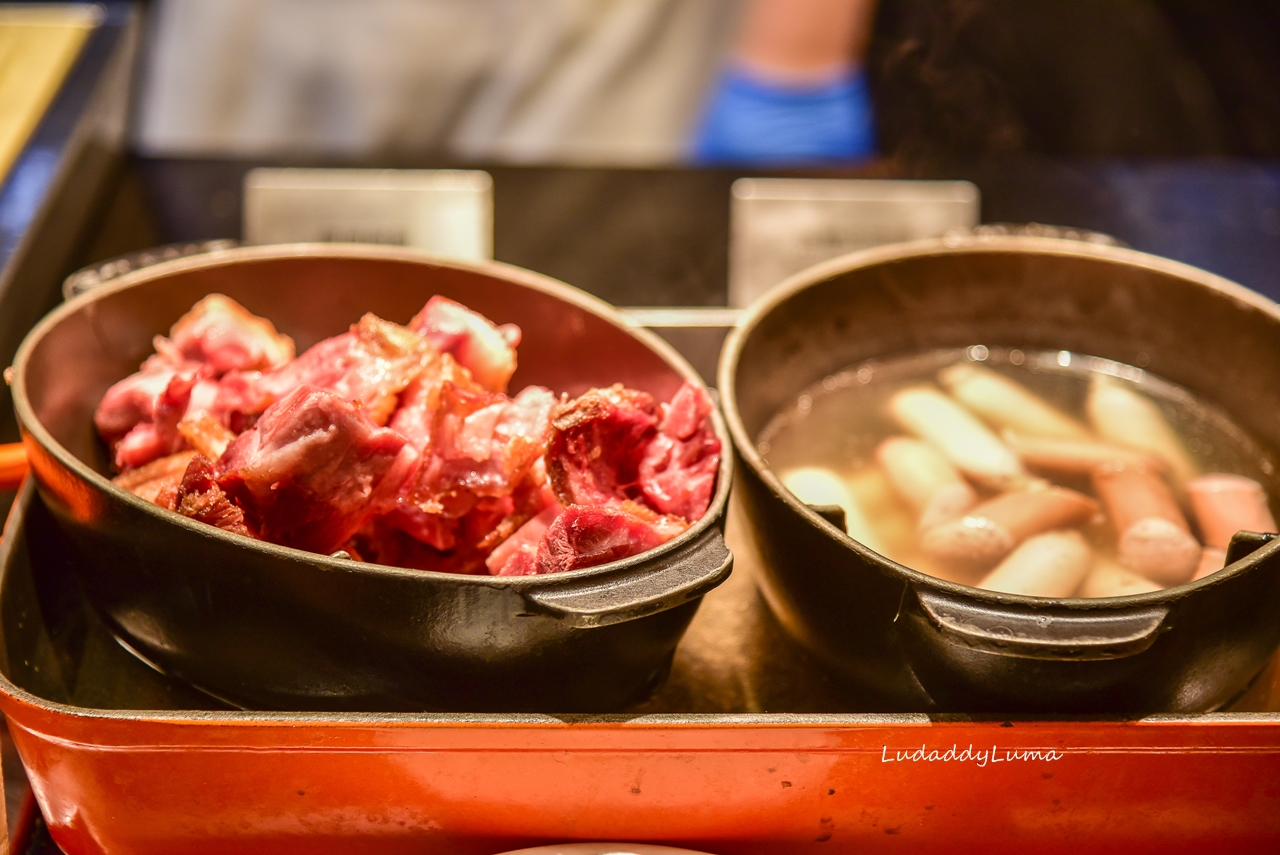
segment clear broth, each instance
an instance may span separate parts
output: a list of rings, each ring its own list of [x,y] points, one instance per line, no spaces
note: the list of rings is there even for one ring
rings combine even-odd
[[[904,388],[929,384],[946,393],[936,380],[939,370],[961,362],[976,363],[1012,379],[1060,410],[1083,421],[1086,397],[1093,375],[1104,374],[1153,400],[1178,435],[1201,471],[1231,473],[1257,480],[1267,491],[1274,515],[1278,484],[1276,459],[1219,409],[1201,401],[1186,390],[1134,366],[1066,351],[1037,351],[976,345],[965,348],[939,350],[921,355],[865,362],[834,374],[803,390],[792,405],[775,415],[757,439],[759,452],[773,471],[782,473],[800,467],[822,467],[845,480],[877,539],[872,546],[894,561],[930,573],[929,561],[919,552],[914,511],[892,490],[875,461],[875,450],[885,438],[908,435],[888,414],[888,399]],[[1095,522],[1080,529],[1097,553],[1114,558],[1115,537],[1108,524]],[[1054,477],[1054,483],[1093,495],[1088,478]],[[1186,515],[1194,530],[1194,517]],[[979,490],[983,498],[993,494]]]

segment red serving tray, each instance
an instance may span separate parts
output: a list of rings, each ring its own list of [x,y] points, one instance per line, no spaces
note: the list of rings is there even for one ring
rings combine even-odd
[[[8,650],[41,616],[19,598],[23,515],[33,498],[26,487],[5,537],[4,676],[0,677],[0,703],[53,838],[70,855],[86,853],[273,853],[492,853],[550,842],[605,839],[668,844],[725,855],[790,852],[1061,852],[1276,851],[1280,843],[1280,717],[1269,712],[1238,712],[1120,721],[1007,721],[904,715],[777,713],[643,713],[635,716],[561,719],[539,715],[346,714],[102,710],[47,701],[12,683]],[[739,557],[735,581],[711,595],[681,648],[671,681],[646,709],[680,706],[704,709],[834,705],[821,682],[805,682],[806,661],[762,635],[753,591],[751,545],[737,535],[730,536]],[[1235,706],[1238,711],[1280,709],[1280,683],[1274,663]],[[744,654],[773,671],[743,668]]]

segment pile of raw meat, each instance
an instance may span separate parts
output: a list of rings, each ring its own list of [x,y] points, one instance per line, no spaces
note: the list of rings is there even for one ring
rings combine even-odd
[[[297,357],[291,339],[222,294],[201,299],[156,345],[140,371],[110,388],[94,418],[120,472],[114,483],[164,507],[229,532],[323,554],[345,553],[356,560],[442,572],[529,575],[585,568],[640,553],[678,535],[705,513],[714,490],[721,448],[709,422],[712,405],[704,389],[686,382],[669,403],[656,403],[649,394],[617,385],[570,399],[534,385],[508,397],[521,331],[511,324],[500,327],[456,302],[434,296],[406,328],[368,314],[344,333],[319,343]]]

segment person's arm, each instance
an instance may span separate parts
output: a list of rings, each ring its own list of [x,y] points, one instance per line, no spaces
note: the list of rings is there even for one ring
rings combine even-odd
[[[869,156],[875,151],[870,99],[862,65],[875,14],[876,0],[750,0],[732,59],[718,81],[693,145],[693,160],[702,164],[729,163],[786,164],[852,160]]]
[[[875,12],[876,0],[750,0],[735,53],[738,64],[744,69],[780,83],[823,83],[859,64],[865,55]]]

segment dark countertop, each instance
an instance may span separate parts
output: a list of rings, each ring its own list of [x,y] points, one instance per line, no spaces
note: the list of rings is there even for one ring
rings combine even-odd
[[[779,173],[682,169],[589,169],[477,165],[493,174],[495,199],[495,258],[568,281],[618,305],[681,306],[724,306],[727,287],[730,185],[741,176]],[[985,161],[909,176],[924,178],[962,178],[976,182],[982,193],[981,222],[1041,223],[1084,228],[1109,234],[1138,249],[1200,266],[1280,300],[1280,162],[1235,160],[1070,160],[1021,157]],[[154,244],[239,237],[243,175],[259,162],[194,160],[134,159],[85,262]],[[881,163],[840,177],[908,177]],[[410,167],[457,166],[429,162],[397,164]]]

